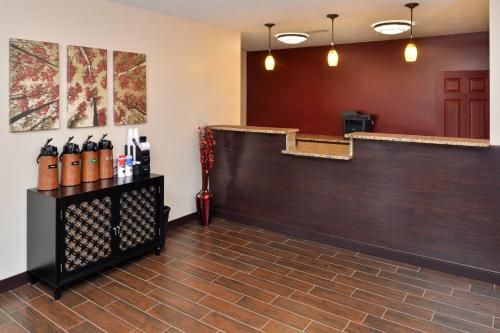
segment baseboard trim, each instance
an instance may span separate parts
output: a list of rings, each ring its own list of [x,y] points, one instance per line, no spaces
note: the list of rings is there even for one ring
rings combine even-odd
[[[8,278],[1,280],[0,281],[0,293],[2,293],[9,290],[14,289],[20,286],[29,282],[29,276],[27,272],[23,272],[23,273],[18,274]]]
[[[427,257],[412,253],[405,252],[379,246],[316,232],[312,230],[308,230],[282,224],[272,221],[265,221],[222,210],[214,210],[214,216],[232,221],[278,232],[291,236],[299,238],[303,238],[319,242],[333,245],[376,256],[390,259],[437,270],[474,279],[500,284],[500,272],[490,271],[453,262],[446,261],[436,258]]]
[[[165,221],[165,229],[166,231],[171,230],[176,228],[190,223],[196,220],[197,218],[197,213],[195,212],[178,218],[171,221]]]

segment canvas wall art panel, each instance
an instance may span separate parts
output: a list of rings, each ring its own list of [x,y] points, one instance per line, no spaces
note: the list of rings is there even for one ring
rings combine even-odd
[[[145,123],[147,118],[146,101],[146,54],[117,51],[113,51],[113,68],[114,104],[114,125],[139,124]]]
[[[55,43],[18,39],[9,39],[9,123],[11,132],[19,132],[54,129],[59,128],[59,46]]]
[[[72,128],[106,126],[107,100],[107,50],[103,49],[69,45],[67,48],[67,82],[68,86],[67,95],[68,100],[67,105],[68,118],[67,127]]]

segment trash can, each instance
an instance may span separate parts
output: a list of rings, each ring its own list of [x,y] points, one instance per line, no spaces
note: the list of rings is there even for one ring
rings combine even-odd
[[[169,215],[169,213],[171,209],[169,206],[164,206],[164,223],[168,223]]]

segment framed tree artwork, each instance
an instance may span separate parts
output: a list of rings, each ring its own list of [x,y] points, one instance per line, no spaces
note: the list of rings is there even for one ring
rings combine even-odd
[[[18,132],[53,129],[59,128],[59,48],[58,44],[48,42],[19,39],[9,39],[9,123],[11,132]]]
[[[100,126],[106,126],[107,100],[107,50],[103,49],[69,45],[67,48],[67,81],[68,87],[67,94],[68,102],[67,106],[68,116],[67,128],[73,128]]]
[[[113,58],[114,106],[114,121],[115,125],[137,124],[141,124],[146,122],[147,115],[146,104],[146,54],[117,51],[113,51]]]

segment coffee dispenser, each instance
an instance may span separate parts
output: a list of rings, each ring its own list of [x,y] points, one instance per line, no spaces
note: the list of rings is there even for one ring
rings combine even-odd
[[[93,135],[89,135],[87,139],[82,146],[81,158],[82,168],[82,182],[93,182],[99,180],[98,154],[97,149],[97,143],[90,141]]]
[[[53,140],[51,138],[47,140],[44,146],[41,147],[40,152],[36,160],[39,165],[38,182],[38,189],[42,191],[50,190],[54,190],[58,188],[59,184],[58,165],[58,154],[57,147],[48,144]]]
[[[62,166],[61,179],[61,186],[72,186],[79,185],[81,182],[80,150],[79,145],[70,141],[75,137],[71,136],[66,143],[63,148],[60,158]]]
[[[111,141],[106,139],[107,134],[104,134],[98,143],[98,154],[99,162],[98,160],[99,170],[99,179],[108,179],[113,177],[113,146]]]

